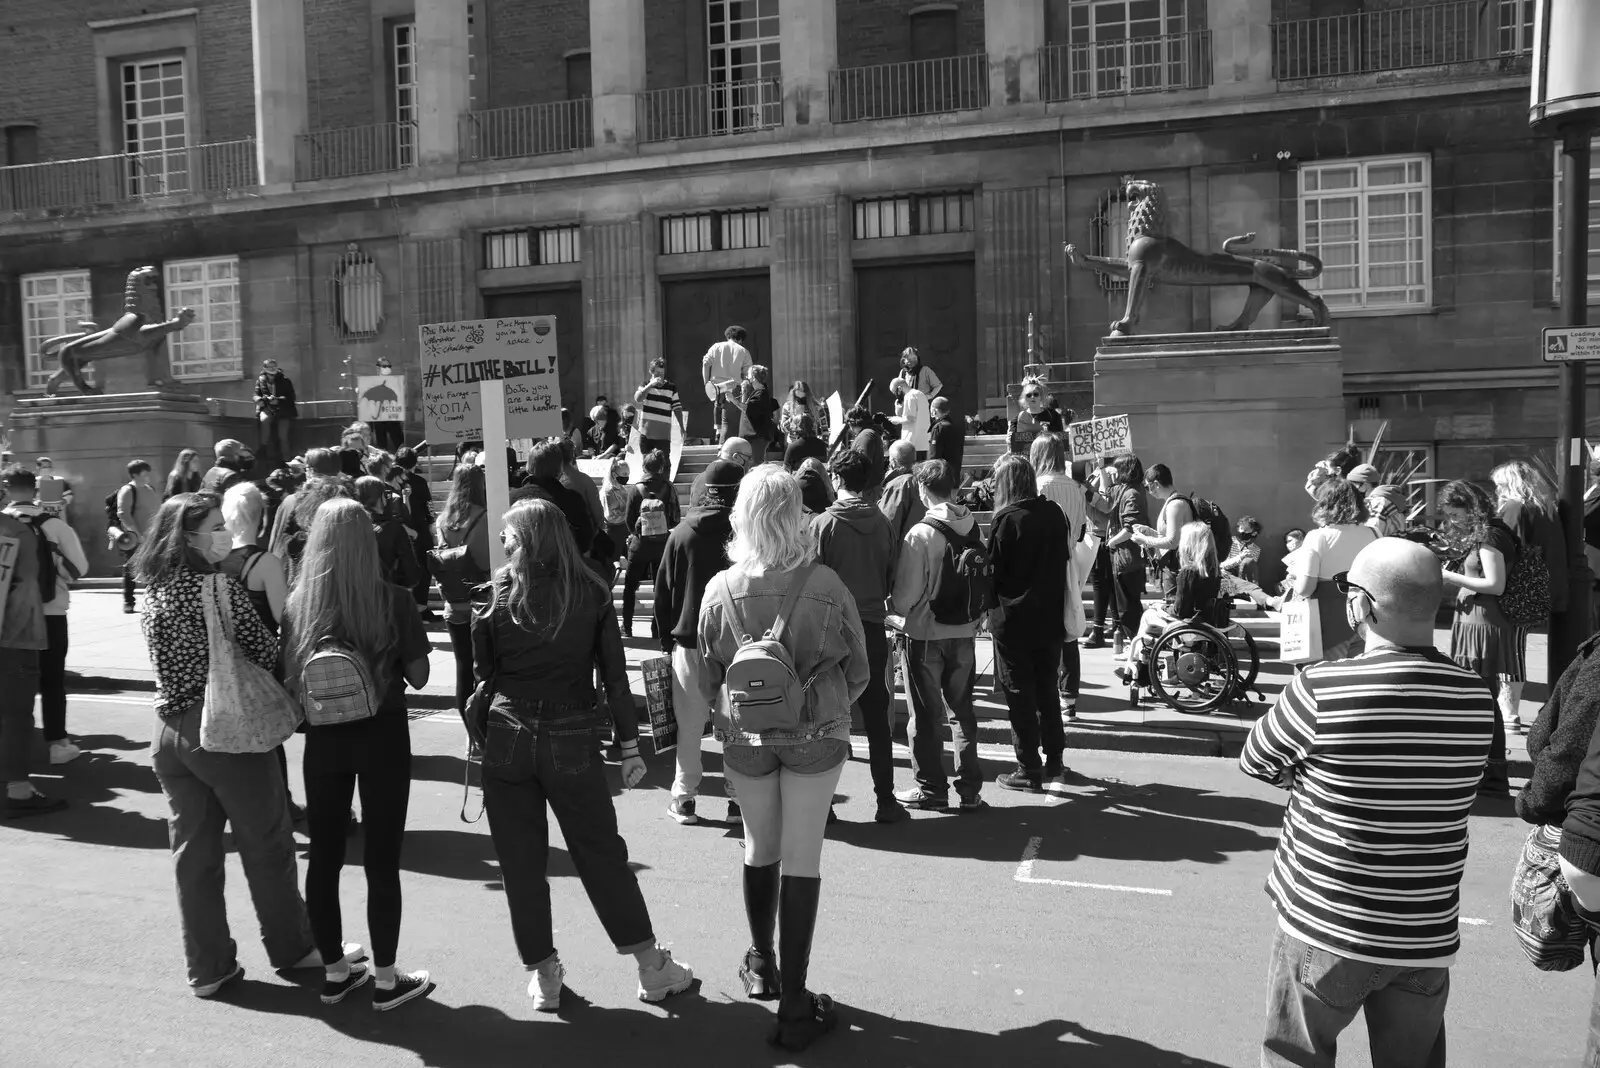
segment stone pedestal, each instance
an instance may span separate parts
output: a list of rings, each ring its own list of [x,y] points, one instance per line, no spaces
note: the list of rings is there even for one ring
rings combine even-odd
[[[1262,522],[1262,584],[1281,579],[1282,534],[1291,527],[1311,528],[1311,502],[1302,488],[1307,470],[1346,439],[1341,350],[1329,327],[1197,334],[1167,334],[1103,339],[1095,357],[1095,416],[1129,414],[1134,448],[1146,467],[1159,462],[1171,468],[1177,486],[1212,500],[1234,521],[1249,514]]]
[[[126,464],[137,457],[153,464],[153,481],[158,488],[183,448],[196,449],[201,470],[210,466],[215,435],[211,411],[203,398],[186,394],[155,392],[145,393],[19,398],[13,410],[11,424],[12,450],[19,461],[29,464],[41,454],[51,457],[57,474],[67,478],[75,496],[67,517],[82,542],[94,575],[113,575],[122,565],[121,555],[107,547],[103,498],[126,482]]]

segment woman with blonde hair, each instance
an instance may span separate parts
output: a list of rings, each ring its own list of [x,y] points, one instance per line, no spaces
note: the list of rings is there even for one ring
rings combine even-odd
[[[774,1043],[797,1053],[837,1025],[832,1000],[805,989],[820,896],[820,863],[825,827],[835,788],[850,753],[849,730],[852,705],[866,688],[870,671],[856,600],[833,570],[816,562],[816,544],[803,517],[799,481],[778,465],[760,466],[743,478],[731,518],[730,567],[712,578],[702,599],[698,644],[713,682],[720,686],[746,635],[771,634],[790,655],[797,679],[808,680],[799,698],[798,724],[783,728],[764,727],[756,713],[724,693],[715,706],[715,736],[723,746],[724,770],[742,806],[745,835],[743,878],[745,908],[752,939],[738,973],[749,998],[779,1001]]]
[[[368,718],[332,725],[306,725],[303,766],[310,842],[306,879],[307,908],[318,948],[327,962],[321,1000],[334,1005],[372,977],[365,968],[341,959],[342,931],[339,886],[354,793],[359,789],[363,819],[362,861],[367,883],[367,915],[376,981],[374,1008],[384,1012],[430,992],[428,972],[402,973],[395,966],[402,912],[400,866],[411,780],[411,749],[404,687],[423,688],[429,676],[429,641],[407,590],[384,580],[369,512],[357,501],[337,498],[322,505],[316,512],[302,557],[300,577],[285,606],[283,667],[290,690],[305,699],[302,673],[313,654],[326,643],[336,643],[365,669],[376,711]]]
[[[1114,672],[1133,688],[1150,685],[1150,680],[1145,676],[1144,653],[1150,643],[1169,626],[1198,616],[1203,623],[1217,623],[1216,609],[1221,593],[1221,570],[1214,540],[1209,523],[1192,520],[1180,529],[1178,552],[1179,567],[1171,599],[1163,605],[1145,611],[1134,639],[1128,646],[1126,663]]]
[[[1034,439],[1030,451],[1030,460],[1036,475],[1036,485],[1039,496],[1056,504],[1061,510],[1067,522],[1069,547],[1064,612],[1069,622],[1062,649],[1062,657],[1057,678],[1063,714],[1067,720],[1076,719],[1081,683],[1081,658],[1079,640],[1086,626],[1082,608],[1082,588],[1088,573],[1078,569],[1074,562],[1074,549],[1086,536],[1088,525],[1087,496],[1084,485],[1072,479],[1067,438],[1064,434],[1044,433]]]
[[[609,589],[586,564],[560,507],[545,499],[518,501],[504,516],[503,537],[509,559],[493,576],[491,602],[475,607],[472,630],[478,679],[493,690],[486,723],[468,725],[473,734],[482,734],[484,805],[499,862],[517,950],[531,977],[527,990],[536,1011],[557,1010],[565,971],[555,948],[547,873],[549,850],[547,812],[553,812],[595,911],[619,953],[633,955],[638,965],[638,997],[655,1003],[692,985],[693,973],[656,942],[649,912],[628,858],[597,743],[599,723],[594,678],[599,669],[611,708],[631,711],[615,717],[624,788],[633,788],[644,776],[620,632]]]
[[[1538,550],[1548,573],[1551,614],[1563,612],[1567,609],[1568,560],[1565,535],[1559,519],[1558,494],[1553,484],[1537,467],[1525,460],[1517,459],[1500,465],[1491,472],[1498,518],[1514,534],[1521,554]],[[1524,684],[1520,672],[1515,678],[1502,673],[1498,696],[1502,717],[1508,729],[1521,735],[1528,731],[1520,716],[1520,702]],[[1515,624],[1516,663],[1525,665],[1527,639],[1531,626]]]

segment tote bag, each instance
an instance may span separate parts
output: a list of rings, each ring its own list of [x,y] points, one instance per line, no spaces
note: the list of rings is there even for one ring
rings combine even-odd
[[[1081,638],[1087,630],[1087,622],[1083,605],[1083,587],[1085,579],[1091,572],[1098,548],[1097,542],[1085,537],[1072,545],[1069,554],[1064,605],[1065,638],[1069,641]]]
[[[1567,971],[1581,966],[1594,934],[1585,921],[1560,869],[1559,852],[1561,830],[1555,827],[1538,826],[1527,837],[1515,868],[1510,893],[1512,924],[1522,950],[1535,967],[1544,971]]]
[[[253,662],[239,650],[235,641],[227,588],[227,576],[219,573],[207,577],[200,590],[208,639],[209,667],[200,728],[201,747],[210,752],[236,754],[269,752],[291,737],[304,715],[298,703],[268,671]]]
[[[1320,611],[1316,601],[1302,599],[1287,601],[1283,606],[1280,635],[1280,661],[1291,664],[1316,662],[1321,659],[1323,649]]]

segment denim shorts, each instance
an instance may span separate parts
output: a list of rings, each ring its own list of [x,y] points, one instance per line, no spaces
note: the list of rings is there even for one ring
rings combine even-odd
[[[724,746],[723,761],[726,768],[748,778],[762,778],[783,768],[799,775],[820,775],[831,771],[843,764],[849,757],[851,750],[849,742],[838,738],[822,738],[813,741],[783,746],[752,746],[735,744]]]

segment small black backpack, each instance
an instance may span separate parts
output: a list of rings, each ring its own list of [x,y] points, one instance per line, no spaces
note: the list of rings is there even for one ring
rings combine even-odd
[[[1233,529],[1228,518],[1218,505],[1196,495],[1178,495],[1179,499],[1186,501],[1190,507],[1195,520],[1207,523],[1210,527],[1217,552],[1220,558],[1228,554],[1233,534]]]
[[[936,622],[945,625],[964,625],[976,622],[996,604],[992,563],[987,550],[978,536],[976,527],[965,537],[958,534],[946,522],[925,516],[920,522],[944,536],[946,542],[943,563],[929,598],[930,611]]]

